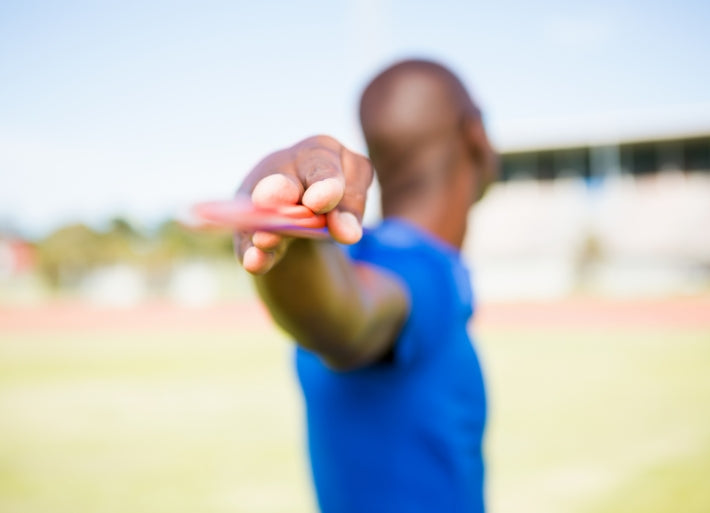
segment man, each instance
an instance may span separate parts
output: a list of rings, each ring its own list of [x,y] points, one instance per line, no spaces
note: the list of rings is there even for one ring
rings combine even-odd
[[[398,63],[378,75],[362,93],[360,117],[371,160],[354,153],[329,136],[312,137],[267,157],[247,176],[241,188],[258,205],[300,204],[325,215],[332,242],[293,238],[262,232],[237,234],[237,250],[245,269],[253,274],[257,289],[274,319],[297,340],[297,368],[306,403],[310,458],[320,508],[324,513],[423,512],[483,512],[483,462],[481,448],[485,419],[485,398],[481,369],[465,328],[473,311],[469,279],[459,253],[465,235],[468,210],[481,196],[496,173],[496,158],[484,131],[480,113],[460,81],[448,70],[433,62],[415,60]],[[373,176],[373,165],[380,183],[383,223],[363,235],[361,225],[367,190]]]

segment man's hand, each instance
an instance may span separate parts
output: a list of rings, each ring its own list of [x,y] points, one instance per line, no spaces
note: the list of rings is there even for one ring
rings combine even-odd
[[[408,305],[406,293],[399,282],[375,267],[351,261],[335,244],[256,231],[237,234],[235,240],[237,251],[245,269],[253,275],[257,291],[275,321],[303,347],[320,355],[329,366],[342,370],[356,368],[378,360],[390,350],[406,316]],[[256,206],[303,205],[315,213],[325,215],[329,233],[335,241],[351,245],[362,237],[362,222],[367,190],[373,178],[373,170],[369,160],[350,151],[330,137],[316,136],[305,140],[291,147],[268,156],[251,171],[239,189],[240,194],[249,194]]]
[[[366,157],[353,153],[333,138],[325,136],[316,136],[304,140],[291,147],[269,155],[252,170],[239,188],[239,192],[249,194],[256,205],[267,206],[302,204],[318,214],[326,214],[328,230],[335,241],[351,245],[362,237],[362,218],[365,207],[367,190],[373,179],[372,165]],[[263,274],[269,271],[287,251],[291,238],[268,232],[242,233],[235,235],[235,247],[245,269],[252,274]]]

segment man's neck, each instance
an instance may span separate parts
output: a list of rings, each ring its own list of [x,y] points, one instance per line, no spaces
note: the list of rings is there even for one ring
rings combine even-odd
[[[446,204],[446,196],[438,195],[434,197],[422,198],[406,203],[401,202],[392,204],[383,199],[382,211],[384,217],[397,217],[405,220],[451,246],[461,249],[465,237],[467,222],[467,211],[454,205]]]

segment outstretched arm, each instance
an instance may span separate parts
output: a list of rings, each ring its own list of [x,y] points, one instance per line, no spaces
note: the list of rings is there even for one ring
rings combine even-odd
[[[321,241],[291,238],[264,232],[238,234],[236,238],[238,253],[245,269],[253,274],[258,292],[277,323],[287,331],[304,347],[317,353],[331,366],[338,369],[350,369],[366,365],[379,359],[390,349],[406,317],[408,306],[406,294],[400,283],[383,271],[370,265],[353,263],[334,242],[350,244],[358,241],[362,234],[361,222],[368,188],[374,175],[368,159],[350,151],[332,138],[320,136],[307,139],[290,148],[274,153],[262,161],[245,179],[240,192],[251,194],[254,204],[266,206],[289,204],[303,204],[316,213],[326,215],[328,229],[334,241]]]

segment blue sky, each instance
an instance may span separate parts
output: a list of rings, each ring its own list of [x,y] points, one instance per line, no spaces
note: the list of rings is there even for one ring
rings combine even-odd
[[[440,59],[460,74],[482,104],[495,139],[505,136],[506,128],[522,121],[579,118],[601,112],[629,113],[710,104],[710,2],[560,2],[348,1],[286,2],[48,2],[8,0],[0,4],[0,222],[36,235],[65,222],[81,220],[95,224],[120,213],[146,226],[197,200],[229,197],[245,172],[265,153],[314,133],[329,133],[363,152],[355,111],[360,90],[374,73],[397,58],[420,56]]]

